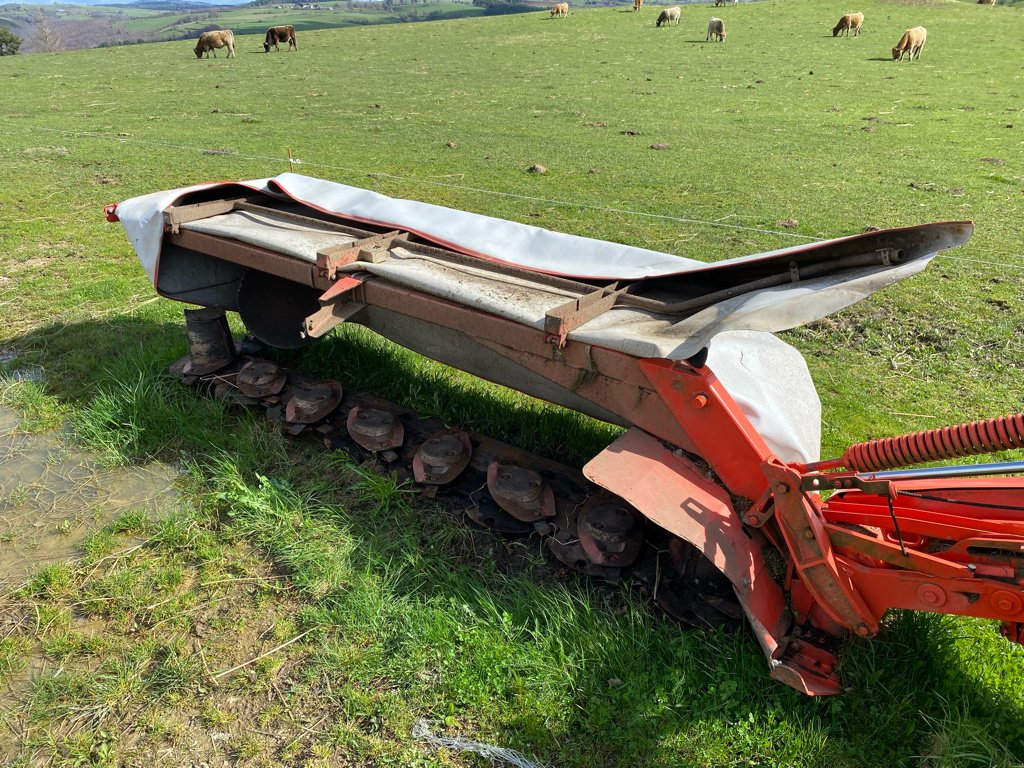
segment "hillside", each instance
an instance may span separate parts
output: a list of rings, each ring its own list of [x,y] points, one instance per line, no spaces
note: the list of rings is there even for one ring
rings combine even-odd
[[[822,398],[824,454],[834,457],[855,441],[1024,409],[1024,76],[1024,13],[947,0],[865,0],[862,35],[834,38],[830,29],[849,6],[821,0],[768,0],[727,7],[685,6],[679,27],[655,28],[658,7],[576,9],[564,20],[537,13],[327,29],[299,27],[297,52],[263,53],[260,26],[272,23],[268,10],[236,9],[237,57],[196,60],[189,40],[0,58],[3,182],[0,186],[0,348],[5,352],[0,401],[26,415],[25,429],[66,427],[107,461],[131,465],[162,457],[184,473],[178,492],[159,516],[127,515],[91,534],[79,562],[53,562],[0,605],[9,620],[0,639],[0,763],[13,765],[474,766],[476,756],[428,747],[415,726],[426,720],[434,733],[514,748],[538,764],[566,767],[774,766],[837,768],[1020,766],[1024,760],[1024,654],[984,621],[895,612],[875,641],[850,641],[842,650],[844,695],[813,700],[771,681],[752,637],[684,629],[661,616],[636,590],[598,587],[547,565],[539,546],[470,530],[441,506],[337,456],[286,440],[267,420],[181,390],[164,372],[186,349],[180,304],[156,297],[120,227],[103,220],[103,204],[208,180],[264,178],[288,170],[289,151],[299,172],[404,197],[704,260],[721,259],[884,227],[972,218],[977,230],[967,246],[938,256],[922,273],[833,316],[783,336],[805,356]],[[469,379],[343,327],[305,352],[281,357],[314,375],[339,377],[347,391],[372,391],[433,416],[579,464],[606,445],[617,430]],[[904,29],[918,25],[930,30],[921,60],[893,62],[890,51]],[[705,42],[710,16],[726,20],[726,43]],[[67,527],[96,526],[86,507]]]
[[[260,34],[272,25],[291,24],[300,30],[437,20],[484,15],[488,10],[467,0],[399,0],[356,2],[348,0],[337,3],[309,3],[304,9],[298,4],[263,3],[241,4],[220,3],[160,2],[113,5],[56,4],[42,5],[24,3],[0,5],[0,25],[8,27],[25,41],[20,53],[49,52],[191,38],[208,29],[232,28],[238,34]]]

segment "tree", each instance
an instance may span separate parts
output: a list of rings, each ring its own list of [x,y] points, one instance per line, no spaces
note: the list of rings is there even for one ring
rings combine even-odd
[[[60,33],[48,17],[40,10],[36,15],[34,31],[31,41],[33,51],[56,52],[65,50],[65,43]]]
[[[7,26],[0,26],[0,56],[16,54],[21,44],[21,38],[17,37]]]

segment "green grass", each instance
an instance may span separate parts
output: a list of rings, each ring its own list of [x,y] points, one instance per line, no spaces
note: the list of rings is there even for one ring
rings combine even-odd
[[[284,171],[291,148],[303,172],[392,194],[709,260],[881,227],[972,217],[978,229],[969,246],[939,257],[924,274],[786,338],[805,353],[823,399],[825,453],[835,455],[854,440],[1020,410],[1024,281],[1021,219],[1024,82],[1014,68],[1024,52],[1024,19],[1016,9],[950,2],[867,2],[862,37],[833,40],[830,29],[846,8],[796,0],[718,9],[686,5],[679,29],[654,29],[655,12],[600,8],[552,21],[545,14],[303,32],[298,53],[265,56],[255,35],[241,37],[236,60],[197,61],[186,42],[0,59],[3,184],[0,188],[0,346],[18,351],[15,367],[39,365],[42,384],[5,383],[2,402],[28,412],[34,429],[70,421],[81,437],[116,461],[174,458],[191,473],[189,501],[159,521],[124,520],[87,541],[84,563],[55,565],[38,574],[19,599],[40,609],[41,622],[0,647],[0,670],[13,679],[38,652],[51,667],[2,707],[31,721],[18,753],[92,765],[181,742],[188,726],[173,713],[192,712],[241,764],[476,764],[469,758],[429,752],[411,739],[412,724],[425,716],[438,732],[509,746],[556,765],[1014,766],[1024,759],[1021,655],[983,621],[896,614],[879,640],[850,643],[843,653],[845,696],[810,700],[770,681],[752,639],[681,631],[631,595],[550,577],[535,546],[471,533],[441,509],[336,457],[302,456],[261,419],[182,392],[162,371],[186,350],[179,306],[154,297],[120,228],[102,221],[102,204],[200,180],[262,177]],[[554,456],[583,460],[609,441],[615,430],[434,366],[345,328],[287,361]],[[928,26],[930,38],[920,62],[895,64],[888,53],[904,28]],[[302,639],[211,686],[211,676],[308,631]],[[728,43],[704,44],[704,24],[713,12],[727,20]],[[525,173],[534,162],[550,168],[544,176]],[[238,712],[229,696],[257,703]],[[141,535],[148,545],[120,556]]]

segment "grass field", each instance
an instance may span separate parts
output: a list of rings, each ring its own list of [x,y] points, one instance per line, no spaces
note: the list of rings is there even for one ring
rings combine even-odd
[[[545,14],[303,32],[298,53],[262,54],[261,35],[241,36],[236,59],[196,60],[188,42],[0,58],[3,183],[0,187],[0,345],[46,372],[41,384],[4,379],[3,402],[26,413],[26,430],[71,424],[78,438],[113,462],[177,461],[184,473],[180,497],[164,517],[123,516],[88,540],[81,561],[49,567],[2,603],[0,675],[7,682],[0,756],[15,765],[484,765],[472,755],[430,750],[411,734],[421,718],[437,733],[507,746],[552,766],[1003,766],[1024,760],[1024,657],[986,622],[894,614],[883,637],[844,648],[845,696],[811,701],[771,681],[752,639],[681,630],[632,595],[553,575],[535,546],[471,532],[432,504],[338,457],[311,454],[255,418],[181,392],[162,372],[186,350],[179,305],[156,299],[120,227],[102,221],[102,204],[204,180],[256,178],[286,171],[289,148],[307,173],[396,195],[710,260],[882,227],[970,217],[978,229],[968,246],[939,257],[925,273],[822,322],[784,335],[806,355],[823,400],[825,454],[834,455],[855,440],[1021,410],[1024,312],[1024,73],[1024,17],[1016,9],[951,2],[865,2],[861,37],[832,39],[830,28],[849,7],[796,0],[733,7],[685,6],[679,28],[655,29],[656,8],[584,10],[554,21]],[[472,381],[347,329],[296,357],[301,364],[449,421],[580,461],[608,442],[614,430]],[[905,28],[920,24],[930,31],[921,61],[894,63],[888,53]],[[709,16],[725,18],[728,43],[704,43]]]

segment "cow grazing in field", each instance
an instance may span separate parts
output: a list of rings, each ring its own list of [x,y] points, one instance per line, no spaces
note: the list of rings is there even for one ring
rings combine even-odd
[[[909,53],[909,60],[914,61],[915,53],[919,60],[922,50],[927,38],[927,30],[923,27],[919,26],[914,28],[906,30],[897,45],[892,50],[893,60],[902,60],[903,56]]]
[[[681,10],[678,6],[663,9],[659,15],[656,24],[659,27],[663,25],[667,26],[672,25],[679,25]]]
[[[550,11],[550,17],[567,17],[569,9],[569,5],[565,1],[554,5]]]
[[[864,13],[856,12],[858,13],[849,13],[842,16],[837,24],[832,31],[834,37],[845,31],[848,37],[852,30],[855,37],[859,35],[864,19]]]
[[[202,33],[194,50],[197,58],[202,58],[205,53],[208,59],[210,51],[217,59],[216,49],[227,47],[228,51],[228,58],[233,57],[234,55],[233,34],[232,30],[217,30]]]
[[[293,47],[297,52],[297,44],[295,30],[292,25],[283,25],[269,28],[266,32],[264,45],[265,52],[269,52],[272,45],[276,51],[279,51],[278,43],[282,42],[286,42],[290,51]]]
[[[992,5],[992,6],[996,5],[996,0],[977,0],[978,5],[979,4]]]
[[[724,27],[724,22],[720,19],[714,17],[709,20],[707,36],[706,40],[716,39],[721,42],[725,42],[726,34]]]
[[[738,2],[738,0],[715,0],[714,6],[717,7],[731,5],[736,5]]]
[[[633,8],[634,12],[638,12],[641,8],[644,0],[634,0],[633,4]]]

